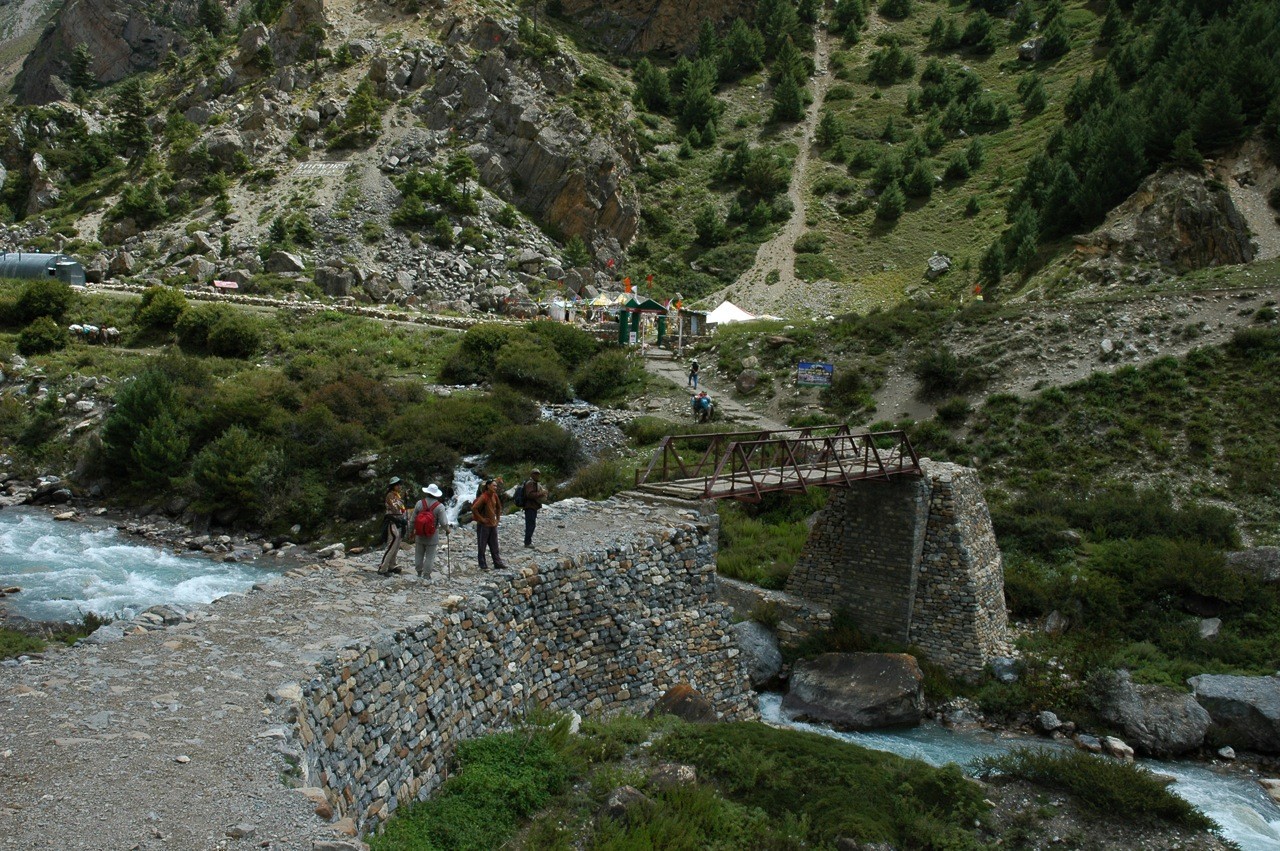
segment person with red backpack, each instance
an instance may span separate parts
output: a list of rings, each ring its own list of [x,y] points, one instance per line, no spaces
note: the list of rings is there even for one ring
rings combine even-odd
[[[448,523],[443,504],[441,500],[443,493],[437,484],[433,483],[422,489],[425,496],[416,503],[413,510],[412,526],[415,537],[415,568],[418,575],[424,580],[429,579],[432,573],[437,552],[441,531],[447,537],[449,533]]]

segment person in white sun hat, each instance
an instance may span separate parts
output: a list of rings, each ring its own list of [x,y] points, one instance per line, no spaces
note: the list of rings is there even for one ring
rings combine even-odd
[[[449,536],[449,528],[445,510],[442,500],[443,494],[436,482],[422,488],[423,497],[414,506],[411,523],[415,537],[415,571],[424,580],[430,579],[432,573],[441,535]]]

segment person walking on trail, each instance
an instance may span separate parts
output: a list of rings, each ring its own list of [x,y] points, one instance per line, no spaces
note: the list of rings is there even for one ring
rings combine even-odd
[[[688,380],[688,386],[692,387],[696,391],[698,386],[700,368],[697,360],[693,359],[690,364]]]
[[[401,478],[391,477],[384,498],[383,534],[387,544],[378,571],[381,575],[388,575],[393,572],[399,572],[396,561],[408,522],[402,491]]]
[[[549,495],[547,489],[540,484],[540,470],[536,468],[531,470],[529,479],[522,483],[521,488],[523,498],[521,503],[523,508],[525,521],[524,532],[524,546],[528,548],[532,547],[532,540],[536,525],[538,512]]]
[[[498,541],[498,527],[502,512],[501,491],[502,479],[498,478],[485,481],[481,492],[472,504],[472,515],[477,527],[478,563],[479,569],[483,571],[489,570],[485,552],[488,546],[496,569],[505,569],[506,565],[501,560]]]
[[[437,484],[433,483],[422,489],[424,497],[415,504],[412,517],[412,526],[415,538],[415,549],[414,564],[418,576],[425,580],[431,578],[441,535],[449,536],[449,528],[444,506],[441,500],[443,493]]]

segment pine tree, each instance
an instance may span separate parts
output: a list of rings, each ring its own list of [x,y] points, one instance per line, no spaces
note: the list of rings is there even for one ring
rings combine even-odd
[[[1041,50],[1040,59],[1049,60],[1065,55],[1070,49],[1070,36],[1062,16],[1056,16],[1044,29],[1044,40]]]
[[[832,111],[824,110],[817,126],[814,138],[821,147],[829,147],[835,144],[844,134],[844,129],[840,118]]]
[[[67,82],[74,88],[85,90],[92,88],[98,82],[92,70],[93,58],[87,44],[82,42],[77,44],[72,53],[70,61]]]
[[[790,76],[784,76],[774,88],[771,120],[775,122],[798,122],[804,117],[804,97],[803,90],[794,78]]]
[[[696,235],[696,242],[701,245],[709,247],[719,244],[723,230],[723,224],[718,210],[711,204],[706,204],[696,215],[693,222]]]
[[[1111,46],[1118,44],[1123,38],[1125,27],[1125,21],[1115,0],[1110,0],[1103,22],[1100,28],[1098,40],[1100,44]]]
[[[1185,130],[1175,138],[1169,160],[1172,165],[1191,170],[1198,171],[1203,168],[1203,157],[1197,149],[1192,134],[1189,130]]]
[[[1198,101],[1192,116],[1192,127],[1197,147],[1203,150],[1210,151],[1230,144],[1239,138],[1244,128],[1245,116],[1239,99],[1232,90],[1226,79],[1220,78],[1213,87],[1204,91]]]
[[[669,107],[671,96],[667,75],[644,57],[637,65],[634,73],[635,85],[633,100],[637,106],[655,113],[664,114]]]
[[[197,12],[197,19],[202,27],[215,38],[221,36],[226,29],[227,23],[227,12],[220,0],[200,0]]]
[[[876,217],[881,220],[893,222],[898,220],[905,211],[906,199],[895,181],[889,184],[881,194],[876,211]]]
[[[139,155],[146,152],[152,137],[147,122],[150,111],[146,90],[140,76],[134,76],[123,81],[111,105],[117,116],[116,133],[123,151]]]
[[[696,57],[700,59],[716,60],[720,52],[721,43],[714,24],[710,18],[704,18],[700,27]]]
[[[1005,271],[1005,263],[1004,254],[1000,241],[996,239],[989,247],[981,259],[979,265],[979,281],[988,291],[993,290],[997,287]]]
[[[773,79],[780,80],[789,76],[800,83],[807,78],[807,66],[803,56],[792,40],[788,37],[783,44],[773,64]]]
[[[932,192],[935,178],[925,161],[920,159],[915,165],[904,181],[905,192],[909,196],[917,198],[929,198]]]
[[[165,489],[171,486],[172,479],[179,474],[189,447],[189,440],[170,411],[164,411],[151,422],[139,430],[131,448],[130,454],[134,476],[149,488]]]
[[[349,129],[355,129],[367,134],[373,133],[381,124],[381,111],[380,104],[371,81],[366,78],[361,81],[348,102],[344,125]]]
[[[459,152],[451,156],[445,168],[445,174],[454,184],[464,201],[471,200],[470,183],[479,180],[479,171],[473,159],[466,152]]]

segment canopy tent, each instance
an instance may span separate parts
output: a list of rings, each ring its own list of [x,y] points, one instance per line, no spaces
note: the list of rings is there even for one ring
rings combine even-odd
[[[706,323],[711,324],[728,324],[734,322],[748,321],[757,318],[728,301],[724,301],[706,316]]]

